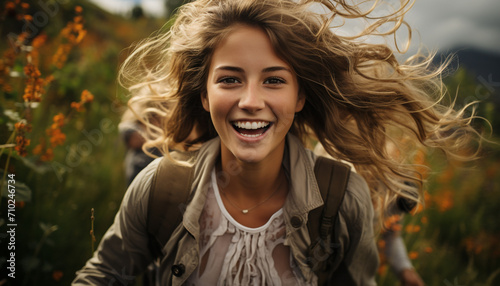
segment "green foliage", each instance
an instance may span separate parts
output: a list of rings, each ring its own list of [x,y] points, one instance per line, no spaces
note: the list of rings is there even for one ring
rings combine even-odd
[[[427,154],[427,164],[432,171],[426,186],[426,206],[424,210],[413,215],[408,215],[403,219],[402,235],[415,268],[427,285],[486,285],[491,286],[500,284],[500,225],[497,220],[500,200],[500,140],[494,134],[490,143],[485,143],[480,159],[466,164],[449,161],[437,151]],[[446,79],[450,93],[456,95],[455,102],[457,108],[461,108],[474,101],[480,101],[476,106],[477,116],[485,118],[476,120],[476,125],[486,131],[491,130],[487,120],[492,123],[494,133],[497,134],[499,126],[494,115],[499,113],[491,111],[498,108],[494,101],[494,95],[481,92],[488,90],[485,84],[463,69],[459,69],[456,73]],[[394,274],[384,269],[378,279],[379,285],[396,285],[398,280]],[[420,226],[420,232],[407,231],[413,226]]]
[[[35,50],[39,53],[38,67],[43,78],[51,74],[55,77],[46,87],[37,108],[26,109],[22,96],[26,85],[25,67],[29,61],[27,52],[19,51],[16,55],[15,62],[5,77],[12,86],[11,90],[0,89],[0,145],[12,142],[17,134],[13,133],[13,125],[28,116],[33,128],[23,135],[32,142],[27,147],[27,157],[19,156],[12,146],[3,146],[0,158],[0,169],[6,168],[5,174],[15,174],[16,202],[15,210],[16,232],[16,279],[7,279],[6,261],[10,252],[4,245],[8,214],[8,196],[0,201],[0,266],[0,285],[69,285],[76,273],[92,255],[91,226],[91,208],[95,209],[94,233],[98,242],[111,224],[126,189],[123,166],[125,151],[117,127],[125,107],[126,97],[122,90],[118,89],[116,80],[118,66],[126,54],[122,50],[162,26],[164,20],[144,18],[134,21],[105,12],[88,1],[34,1],[24,10],[19,2],[14,10],[4,14],[4,8],[8,1],[0,1],[0,60],[4,60],[4,52],[10,48],[11,41],[3,41],[11,35],[19,36],[27,24],[15,17],[43,13],[49,15],[46,25],[35,25],[36,31],[28,36],[23,45],[32,46],[33,39],[40,35],[46,35],[46,42]],[[54,55],[65,40],[61,35],[61,30],[74,18],[76,5],[82,6],[83,28],[86,32],[85,37],[67,54],[68,58],[61,67],[55,67]],[[64,123],[59,129],[66,137],[62,145],[54,147],[54,156],[49,160],[44,160],[33,152],[40,139],[46,136],[56,114],[64,114]],[[87,90],[94,95],[93,102],[84,104],[85,111],[79,112],[69,106],[80,100],[82,90]],[[42,3],[51,3],[54,12],[50,14],[42,7]],[[1,189],[3,194],[8,189],[6,183]]]
[[[498,115],[500,112],[500,94],[499,83],[494,80],[493,75],[485,76],[481,75],[477,76],[469,72],[463,68],[459,68],[458,70],[444,80],[452,97],[455,102],[456,109],[462,108],[473,102],[478,103],[468,108],[469,114],[474,110],[476,116],[483,118],[483,120],[476,120],[476,124],[481,127],[486,131],[491,131],[491,127],[497,135],[500,129],[500,118]]]

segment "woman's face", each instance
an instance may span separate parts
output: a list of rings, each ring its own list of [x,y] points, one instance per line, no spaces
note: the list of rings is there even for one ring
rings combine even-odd
[[[210,113],[215,128],[221,139],[221,152],[243,162],[253,163],[281,159],[285,143],[285,137],[293,122],[294,114],[303,108],[305,100],[304,96],[299,96],[299,88],[297,79],[290,66],[276,55],[268,37],[261,29],[243,25],[234,29],[219,45],[215,50],[212,56],[207,82],[207,92],[201,95],[204,108]]]

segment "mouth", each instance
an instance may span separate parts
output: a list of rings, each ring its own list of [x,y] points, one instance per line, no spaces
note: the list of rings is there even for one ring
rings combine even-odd
[[[258,137],[262,135],[270,128],[272,124],[271,122],[263,121],[233,121],[232,124],[233,128],[240,134],[245,137],[252,138]]]

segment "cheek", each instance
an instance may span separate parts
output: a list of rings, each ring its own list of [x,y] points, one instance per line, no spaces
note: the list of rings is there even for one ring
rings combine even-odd
[[[212,118],[223,118],[227,116],[231,109],[231,104],[228,100],[221,96],[216,96],[212,95],[207,97],[207,106],[211,115]]]
[[[277,101],[276,99],[273,104],[280,113],[282,115],[286,116],[291,114],[293,116],[296,112],[298,105],[300,105],[300,102],[295,94],[284,94],[283,96],[277,97]]]

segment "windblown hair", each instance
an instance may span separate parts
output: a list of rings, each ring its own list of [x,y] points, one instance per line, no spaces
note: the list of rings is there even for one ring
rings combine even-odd
[[[393,156],[386,147],[389,143],[403,154],[424,147],[436,147],[455,157],[461,157],[472,139],[481,137],[471,126],[472,116],[466,116],[465,108],[456,112],[453,107],[441,104],[446,94],[440,77],[444,67],[431,69],[432,56],[416,55],[399,64],[392,49],[386,44],[370,44],[362,41],[363,37],[372,35],[391,36],[404,26],[411,30],[402,19],[413,3],[409,0],[403,0],[400,7],[385,16],[372,16],[380,1],[373,1],[373,7],[363,12],[361,6],[349,4],[344,0],[329,1],[255,0],[200,0],[186,4],[178,10],[174,24],[168,31],[162,31],[137,45],[120,69],[120,82],[134,95],[129,103],[148,130],[146,149],[156,147],[166,154],[173,145],[189,146],[207,141],[217,135],[208,112],[203,109],[200,96],[206,89],[207,77],[212,55],[220,42],[239,24],[261,28],[268,35],[277,54],[290,65],[297,76],[300,88],[306,98],[305,106],[295,119],[290,131],[304,141],[315,137],[332,157],[354,163],[358,172],[367,180],[372,192],[372,198],[381,209],[399,194],[414,199],[407,191],[412,191],[407,181],[421,186],[423,180],[412,164],[399,156]],[[365,19],[369,21],[366,28],[358,35],[342,36],[334,33],[331,26],[341,19]],[[314,12],[321,5],[325,13]],[[463,158],[472,158],[477,155],[473,152]]]

